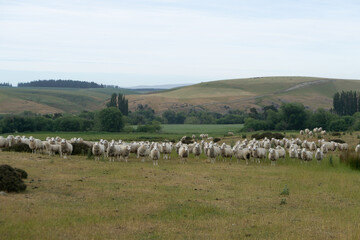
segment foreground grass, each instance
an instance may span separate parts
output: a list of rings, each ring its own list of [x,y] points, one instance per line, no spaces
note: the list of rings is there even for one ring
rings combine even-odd
[[[247,167],[243,162],[238,163],[220,162],[213,164],[205,163],[204,159],[189,159],[188,164],[180,164],[177,158],[159,161],[160,167],[153,167],[151,162],[142,163],[132,158],[129,163],[86,160],[86,157],[74,156],[68,160],[53,157],[16,153],[0,152],[0,164],[7,164],[24,169],[29,173],[28,188],[25,193],[0,196],[0,239],[360,239],[360,177],[359,173],[339,164],[336,156],[334,168],[325,160],[319,166],[315,161],[307,165],[292,160],[280,161],[276,167],[271,167],[268,162],[260,166],[253,163]],[[290,191],[289,196],[279,196],[286,183]],[[287,204],[280,205],[281,200]]]

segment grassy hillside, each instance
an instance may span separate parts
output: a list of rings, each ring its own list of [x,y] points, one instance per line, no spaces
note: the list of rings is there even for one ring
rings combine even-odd
[[[44,113],[67,112],[72,113],[84,111],[84,110],[91,111],[103,108],[105,105],[105,101],[110,98],[110,95],[115,92],[117,93],[132,94],[137,93],[133,91],[122,89],[99,88],[93,89],[82,89],[60,88],[0,88],[0,113],[19,113],[26,110],[44,114]]]
[[[231,109],[248,109],[252,107],[260,107],[272,104],[279,105],[284,102],[300,102],[311,108],[331,108],[332,104],[332,96],[336,91],[347,90],[356,90],[360,89],[360,81],[356,80],[326,79],[322,78],[302,77],[265,77],[259,78],[237,79],[207,82],[153,93],[148,93],[140,94],[134,91],[121,89],[65,89],[43,88],[0,88],[0,113],[19,113],[25,110],[41,113],[68,112],[72,113],[86,110],[90,111],[103,108],[113,92],[121,92],[128,95],[130,107],[130,110],[134,110],[138,104],[148,104],[159,113],[168,109],[171,109],[176,111],[194,109],[202,109],[224,113]]]
[[[130,96],[131,102],[133,108],[138,104],[142,104],[146,103],[150,105],[157,111],[163,111],[170,108],[174,110],[199,109],[205,109],[220,112],[226,112],[228,108],[235,109],[247,109],[251,107],[260,107],[271,104],[279,105],[284,102],[300,102],[311,108],[331,108],[332,104],[332,96],[336,91],[347,90],[355,90],[360,89],[360,81],[356,80],[326,79],[322,78],[302,77],[264,77],[260,78],[238,79],[207,82],[185,87],[162,92],[138,96]]]

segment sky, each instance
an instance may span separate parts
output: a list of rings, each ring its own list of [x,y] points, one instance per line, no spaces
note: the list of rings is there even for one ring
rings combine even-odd
[[[355,79],[360,79],[360,1],[332,0],[205,0],[63,0],[0,0],[0,82],[18,83],[41,79],[72,79],[126,87],[141,85],[188,84],[214,80],[266,76],[310,76]]]

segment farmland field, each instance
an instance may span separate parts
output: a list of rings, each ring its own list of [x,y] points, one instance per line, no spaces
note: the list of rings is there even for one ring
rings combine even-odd
[[[207,133],[211,136],[216,137],[222,137],[230,131],[236,133],[244,126],[241,124],[231,124],[203,125],[197,124],[193,125],[183,124],[174,125],[166,124],[162,124],[162,129],[160,133],[140,133],[136,132],[132,133],[119,132],[121,133],[97,132],[38,132],[24,133],[20,135],[32,136],[36,138],[43,139],[49,136],[52,137],[59,136],[63,138],[70,139],[74,137],[81,137],[85,140],[90,140],[109,139],[107,140],[115,139],[119,140],[120,139],[128,141],[135,140],[162,140],[166,139],[171,140],[177,140],[186,134],[190,136],[194,134],[198,135],[202,133]],[[19,135],[16,133],[9,133],[15,135]],[[2,135],[8,135],[7,133]]]
[[[272,166],[267,159],[260,164],[252,162],[248,165],[243,162],[218,160],[211,165],[203,153],[199,159],[190,156],[186,164],[182,164],[174,150],[169,160],[159,159],[159,166],[154,166],[150,160],[142,162],[132,154],[127,163],[123,161],[109,162],[106,157],[98,161],[86,156],[73,156],[69,159],[63,159],[58,156],[25,153],[7,152],[0,152],[0,164],[6,164],[26,170],[30,176],[25,181],[27,188],[25,192],[17,194],[11,193],[0,197],[0,239],[251,239],[360,239],[360,173],[339,162],[339,152],[328,154],[320,164],[315,159],[307,164],[297,159],[279,160],[276,166]],[[161,139],[165,136],[183,136],[185,132],[201,131],[201,126],[173,125],[165,125],[161,134],[138,135],[134,134],[120,135],[131,139],[142,136]],[[51,135],[57,135],[68,138],[81,136],[86,139],[115,138],[111,133],[57,133],[33,133],[37,137]],[[230,129],[215,125],[207,129],[216,136],[222,136],[222,142],[235,142],[240,136],[224,137],[222,131]],[[359,132],[337,136],[349,143],[351,152],[359,141]],[[288,136],[296,132],[287,132]],[[327,140],[333,137],[328,135]]]
[[[175,156],[170,160],[160,160],[159,166],[155,167],[148,161],[144,163],[133,157],[127,163],[89,160],[84,156],[73,156],[67,160],[55,157],[8,152],[0,152],[0,164],[10,164],[15,167],[24,169],[30,174],[26,182],[29,188],[23,193],[0,196],[0,235],[2,239],[360,239],[360,203],[360,174],[340,164],[336,155],[332,166],[326,158],[320,165],[314,161],[308,164],[302,164],[297,160],[279,161],[276,167],[271,167],[269,161],[260,165],[251,162],[247,167],[244,162],[225,162],[219,161],[214,164],[206,163],[204,155],[199,160],[191,158],[187,164],[181,164]],[[289,195],[280,195],[286,184],[289,190]]]

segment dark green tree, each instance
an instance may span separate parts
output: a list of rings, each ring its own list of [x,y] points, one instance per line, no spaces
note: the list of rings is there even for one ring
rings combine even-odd
[[[110,107],[104,109],[100,111],[99,116],[100,123],[101,127],[101,130],[105,131],[114,132],[119,132],[123,129],[124,125],[123,120],[123,116],[121,112],[118,108],[114,107]]]
[[[107,103],[107,107],[117,107],[117,94],[115,93],[114,92],[111,96],[110,101]]]

